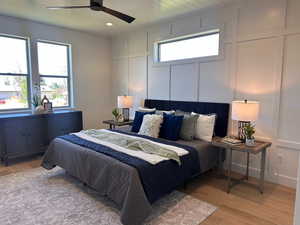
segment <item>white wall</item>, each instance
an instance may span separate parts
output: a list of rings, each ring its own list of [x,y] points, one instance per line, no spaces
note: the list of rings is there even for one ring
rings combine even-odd
[[[0,16],[0,33],[29,37],[31,41],[32,69],[32,76],[34,81],[38,80],[36,40],[40,39],[72,44],[72,57],[73,71],[75,108],[83,111],[85,128],[93,128],[101,126],[102,120],[112,117],[110,112],[112,107],[110,98],[111,92],[111,40],[105,38],[67,29],[57,27],[4,16]]]
[[[137,98],[136,106],[145,98],[182,100],[193,101],[230,102],[234,99],[246,99],[257,100],[261,102],[261,111],[259,121],[257,121],[257,138],[272,141],[273,145],[267,156],[267,170],[266,179],[292,187],[296,187],[298,160],[300,145],[300,133],[298,129],[300,125],[300,106],[298,98],[300,94],[300,13],[300,7],[299,0],[243,0],[233,4],[221,7],[202,10],[193,15],[158,24],[129,33],[116,36],[113,41],[113,105],[118,94],[134,94]],[[205,62],[188,62],[169,65],[153,65],[153,42],[176,35],[190,34],[213,26],[224,28],[224,57],[220,60]],[[234,158],[235,162],[234,169],[241,172],[245,165],[245,159],[244,155],[235,154]],[[251,174],[257,176],[259,171],[259,156],[252,156]],[[233,122],[233,132],[236,126]]]

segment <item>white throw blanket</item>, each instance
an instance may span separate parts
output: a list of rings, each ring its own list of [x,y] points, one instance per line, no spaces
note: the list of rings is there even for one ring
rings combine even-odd
[[[86,134],[85,130],[77,133],[73,133],[73,135],[75,135],[83,139],[99,144],[109,147],[115,150],[146,161],[154,165],[166,160],[170,160],[169,159],[158,155],[148,153],[141,151],[137,151],[126,148],[106,141],[100,140],[90,135]],[[117,133],[109,130],[102,129],[97,131],[102,132],[116,134],[130,138],[138,139],[144,141],[155,144],[159,146],[167,149],[174,152],[179,156],[183,156],[184,155],[189,154],[189,152],[182,148],[153,141],[145,138],[133,136],[121,133]],[[98,130],[93,130],[96,131]]]

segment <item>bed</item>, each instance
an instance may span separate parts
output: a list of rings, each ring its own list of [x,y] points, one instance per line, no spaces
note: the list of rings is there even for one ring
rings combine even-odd
[[[187,182],[191,179],[209,170],[217,165],[220,159],[219,149],[213,146],[209,143],[198,140],[190,141],[169,141],[157,138],[142,137],[125,129],[109,131],[112,135],[122,135],[135,138],[143,138],[154,142],[158,145],[172,146],[172,148],[179,148],[189,153],[181,157],[181,163],[180,167],[170,160],[167,160],[154,165],[119,152],[115,152],[112,148],[105,149],[103,146],[78,138],[73,135],[59,137],[52,141],[43,159],[42,166],[47,169],[51,169],[58,166],[64,169],[70,174],[108,198],[114,202],[120,211],[120,216],[121,222],[125,225],[136,225],[141,224],[151,213],[152,209],[152,205],[155,201],[174,190],[179,186]],[[154,108],[161,110],[166,110],[177,109],[188,112],[193,112],[205,114],[215,113],[217,116],[215,128],[215,135],[223,137],[226,136],[227,130],[229,110],[229,104],[221,103],[186,102],[176,101],[150,100],[145,100],[145,107]]]

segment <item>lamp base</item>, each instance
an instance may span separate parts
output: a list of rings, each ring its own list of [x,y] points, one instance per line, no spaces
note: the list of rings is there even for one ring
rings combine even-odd
[[[123,116],[124,120],[124,122],[130,121],[129,120],[129,108],[123,108],[122,111]]]
[[[249,124],[251,123],[248,121],[238,121],[238,138],[244,142],[246,141],[246,136],[244,131],[244,127]]]

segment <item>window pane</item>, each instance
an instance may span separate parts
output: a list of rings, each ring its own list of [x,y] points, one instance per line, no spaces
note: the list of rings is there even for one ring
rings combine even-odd
[[[196,37],[188,39],[175,41],[168,43],[163,43],[159,44],[160,56],[160,61],[162,62],[176,60],[195,58],[202,57],[211,56],[215,56],[219,54],[219,33],[215,34],[209,34],[205,36]]]
[[[0,36],[0,73],[7,73],[22,74],[26,74],[28,73],[27,68],[27,47],[26,40],[22,39],[15,38],[11,38]]]
[[[45,94],[52,103],[54,108],[55,107],[69,106],[68,95],[68,79],[66,78],[55,78],[43,77],[42,76],[40,86],[41,84],[41,94],[42,98]]]
[[[28,108],[28,100],[27,98],[28,94],[27,81],[27,77],[25,76],[2,76],[1,74],[0,79],[0,110],[15,109],[21,109]]]
[[[52,44],[48,43],[38,42],[38,57],[39,71],[40,75],[50,75],[63,76],[67,76],[68,74],[68,48],[67,46]]]

